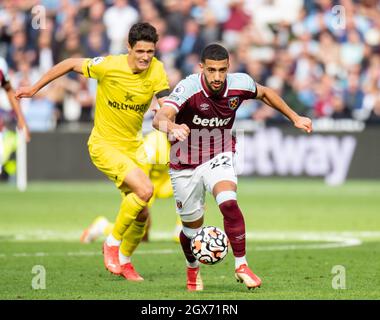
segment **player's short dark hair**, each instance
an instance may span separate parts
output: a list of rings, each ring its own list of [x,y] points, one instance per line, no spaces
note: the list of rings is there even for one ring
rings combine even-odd
[[[204,48],[201,54],[201,62],[204,63],[206,59],[218,61],[222,60],[229,59],[229,54],[227,50],[222,46],[218,44],[211,44]]]
[[[159,36],[158,36],[156,28],[151,25],[151,24],[144,22],[141,22],[134,24],[129,31],[128,40],[129,45],[133,48],[135,44],[139,41],[142,41],[151,42],[155,44],[157,43]]]

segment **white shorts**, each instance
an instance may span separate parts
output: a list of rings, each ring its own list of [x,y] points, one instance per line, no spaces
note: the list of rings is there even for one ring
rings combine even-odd
[[[170,175],[174,193],[174,198],[176,202],[176,208],[177,212],[181,217],[182,221],[187,222],[195,221],[202,217],[204,212],[205,192],[206,190],[211,193],[216,183],[223,181],[231,181],[237,184],[237,175],[236,175],[234,154],[231,152],[226,152],[217,155],[217,156],[202,164],[194,169],[175,170],[170,169]]]

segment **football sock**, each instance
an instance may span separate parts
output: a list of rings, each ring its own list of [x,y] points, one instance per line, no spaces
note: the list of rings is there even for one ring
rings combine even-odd
[[[120,265],[125,265],[123,264],[130,263],[131,261],[131,257],[129,256],[124,255],[121,251],[120,249],[119,251],[119,259]]]
[[[244,264],[248,265],[247,261],[245,256],[241,257],[235,257],[235,269],[239,268],[240,266]]]
[[[123,197],[123,199],[120,208],[112,233],[115,239],[120,240],[122,239],[123,235],[131,224],[135,219],[140,211],[148,204],[139,198],[135,193],[130,193]]]
[[[246,252],[245,251],[246,244],[245,235],[245,225],[244,218],[239,208],[236,200],[227,200],[229,201],[222,202],[219,207],[224,217],[224,228],[231,245],[233,251],[234,257],[244,257]]]
[[[145,233],[145,231],[146,221],[142,221],[144,222],[134,220],[128,228],[124,234],[123,237],[120,248],[121,253],[126,256],[131,256],[141,241]]]
[[[106,244],[109,246],[120,246],[121,242],[121,240],[119,240],[115,239],[113,235],[111,234],[110,233],[106,239]]]
[[[180,235],[180,241],[183,251],[185,255],[186,260],[190,263],[194,263],[196,260],[196,259],[193,255],[191,249],[191,239],[189,239],[181,230]]]
[[[148,242],[149,240],[149,233],[151,226],[151,215],[149,214],[146,221],[145,227],[143,232],[143,236],[141,240],[142,241]]]

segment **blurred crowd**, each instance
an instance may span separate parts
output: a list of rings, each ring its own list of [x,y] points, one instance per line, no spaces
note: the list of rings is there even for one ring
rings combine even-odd
[[[315,118],[353,119],[380,123],[380,5],[378,0],[343,0],[339,1],[327,0],[125,0],[0,0],[0,55],[7,60],[12,86],[16,88],[34,83],[45,72],[55,64],[68,57],[93,57],[114,54],[126,53],[126,40],[131,25],[139,21],[148,21],[157,28],[160,38],[157,47],[157,57],[163,61],[172,87],[183,77],[198,71],[199,54],[205,45],[214,42],[221,43],[230,50],[230,72],[247,72],[259,83],[273,88],[299,113]],[[92,122],[96,82],[73,73],[52,83],[32,99],[23,99],[21,103],[31,130],[48,130],[64,123]],[[238,111],[237,119],[251,119],[257,121],[283,121],[282,115],[256,100],[246,102]],[[6,104],[0,96],[0,107]]]

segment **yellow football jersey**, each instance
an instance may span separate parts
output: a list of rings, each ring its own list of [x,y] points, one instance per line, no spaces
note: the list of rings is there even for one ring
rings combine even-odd
[[[143,117],[149,106],[154,95],[164,90],[169,89],[168,79],[162,63],[155,58],[152,59],[150,67],[146,70],[140,73],[133,73],[128,64],[127,59],[127,55],[105,56],[92,59],[86,59],[82,66],[82,71],[84,76],[97,79],[98,83],[97,89],[94,128],[92,132],[92,138],[105,140],[109,143],[115,146],[119,146],[123,148],[128,147],[129,151],[135,150],[142,145],[142,136],[141,132]]]

